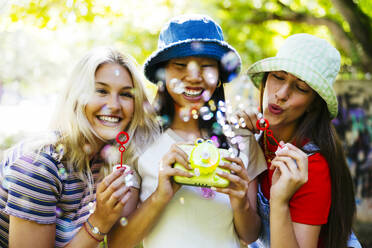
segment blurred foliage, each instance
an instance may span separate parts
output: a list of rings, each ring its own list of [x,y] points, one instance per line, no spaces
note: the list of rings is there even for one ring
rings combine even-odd
[[[306,32],[325,38],[338,47],[342,54],[344,78],[370,78],[361,65],[363,50],[354,39],[348,23],[329,0],[284,0],[280,1],[270,0],[192,0],[188,1],[174,0],[128,0],[124,2],[119,0],[69,0],[65,1],[53,0],[12,0],[0,5],[0,55],[3,59],[0,63],[0,78],[5,84],[16,82],[27,92],[35,93],[35,84],[41,85],[44,92],[55,91],[63,84],[76,60],[89,48],[99,45],[114,45],[132,55],[142,64],[147,56],[156,49],[158,34],[162,25],[171,17],[178,14],[194,12],[208,14],[217,20],[223,28],[226,40],[232,44],[241,54],[245,68],[254,62],[265,57],[274,56],[278,48],[285,38],[294,33]],[[311,18],[321,20],[329,20],[340,25],[347,36],[351,39],[353,46],[345,49],[345,45],[340,45],[341,41],[327,26],[304,21],[298,21],[298,18]],[[366,15],[372,17],[372,3],[368,0],[356,0],[355,2]]]

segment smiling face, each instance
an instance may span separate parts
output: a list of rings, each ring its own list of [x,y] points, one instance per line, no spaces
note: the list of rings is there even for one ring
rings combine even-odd
[[[201,57],[185,57],[183,58],[176,58],[169,61],[165,69],[166,73],[166,87],[175,104],[176,109],[184,107],[192,107],[198,109],[208,101],[216,89],[219,76],[218,65],[217,60]]]
[[[131,76],[128,70],[122,66],[117,64],[107,63],[100,66],[95,73],[95,92],[90,98],[85,107],[85,112],[88,120],[93,129],[100,137],[106,141],[115,139],[117,134],[125,129],[131,121],[134,110],[134,105],[133,84]]]
[[[306,83],[293,75],[283,71],[274,71],[269,73],[267,78],[263,96],[263,110],[264,116],[269,122],[271,128],[278,130],[279,127],[283,136],[291,137],[296,127],[300,117],[308,110],[316,95],[313,89]],[[280,135],[278,131],[276,135]]]

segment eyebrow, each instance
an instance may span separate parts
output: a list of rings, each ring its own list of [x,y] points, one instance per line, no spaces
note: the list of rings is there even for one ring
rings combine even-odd
[[[94,83],[97,84],[107,87],[109,87],[109,85],[103,82],[98,82],[100,81]],[[120,88],[125,90],[129,89],[133,89],[135,87],[130,86],[127,86]]]

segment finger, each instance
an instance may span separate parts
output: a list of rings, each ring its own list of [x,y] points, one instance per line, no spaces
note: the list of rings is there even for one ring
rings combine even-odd
[[[300,171],[307,171],[307,164],[306,162],[308,159],[307,155],[302,151],[298,148],[294,146],[291,144],[287,144],[286,143],[285,148],[281,149],[276,152],[277,157],[281,157],[285,156],[290,157],[296,161],[296,165],[297,165]]]
[[[176,144],[173,144],[171,147],[171,151],[173,151],[180,155],[182,157],[183,157],[184,160],[188,161],[188,154],[181,148]]]
[[[122,175],[125,169],[123,168],[119,168],[104,178],[101,183],[100,182],[97,188],[97,193],[101,193],[105,191],[111,184],[111,183]]]
[[[118,204],[118,203],[122,203],[122,198],[126,196],[126,195],[130,195],[130,187],[124,186],[122,187],[121,187],[112,194],[107,202],[108,202],[109,206],[114,206]]]
[[[253,132],[259,132],[259,131],[256,126],[257,116],[256,118],[256,113],[248,110],[244,110],[241,117],[245,120],[245,125],[246,123],[247,128]]]
[[[289,178],[290,177],[290,173],[287,166],[281,161],[277,160],[275,161],[273,160],[271,164],[271,165],[270,169],[273,170],[276,168],[278,169],[281,174],[282,178],[283,177]]]
[[[278,161],[280,161],[282,162],[287,166],[290,173],[293,174],[299,174],[300,172],[299,168],[295,160],[290,157],[284,156],[274,158]]]
[[[176,176],[191,177],[195,176],[195,175],[189,172],[181,170],[181,169],[176,168],[172,168],[169,173],[171,173],[168,175],[172,176]]]
[[[124,176],[119,176],[121,177],[116,178],[116,180],[111,183],[102,194],[103,194],[103,200],[109,200],[111,196],[114,192],[118,190],[122,187],[125,187],[125,180]]]
[[[230,195],[231,196],[238,198],[244,198],[246,194],[246,192],[242,190],[234,190],[230,188],[218,188],[212,187],[211,189],[217,192],[218,192]]]
[[[229,173],[222,171],[217,171],[216,174],[224,178],[225,178],[236,185],[239,185],[241,189],[242,188],[246,189],[248,186],[248,182],[237,175],[233,175]]]

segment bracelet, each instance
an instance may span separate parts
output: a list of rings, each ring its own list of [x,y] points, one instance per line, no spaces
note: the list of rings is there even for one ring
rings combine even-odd
[[[89,236],[95,240],[96,241],[100,243],[104,240],[104,238],[100,240],[101,239],[98,239],[90,233],[85,224],[87,223],[84,223],[83,225],[85,230],[89,235]]]
[[[89,221],[89,219],[87,219],[86,223],[88,224],[91,229],[92,233],[97,234],[103,236],[107,235],[107,233],[104,233],[100,232],[99,228],[98,227],[94,227]]]

